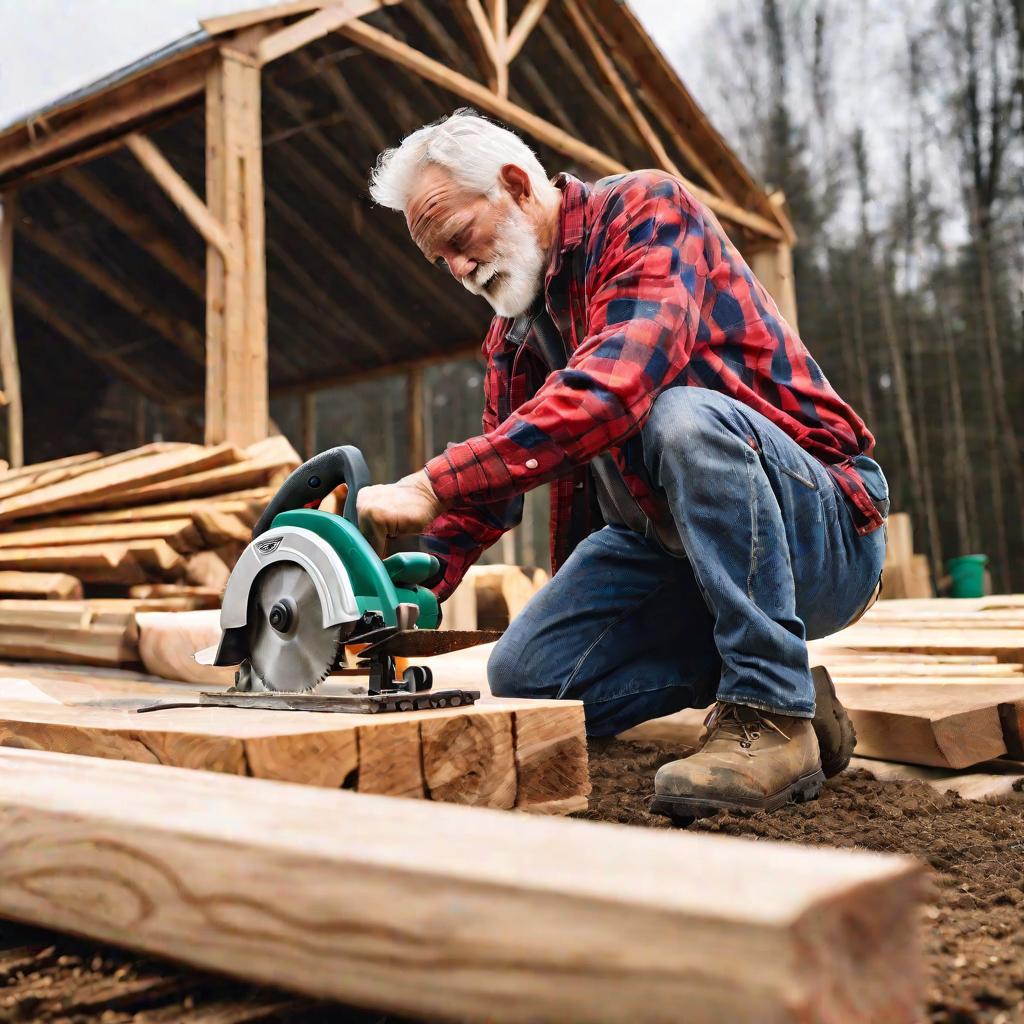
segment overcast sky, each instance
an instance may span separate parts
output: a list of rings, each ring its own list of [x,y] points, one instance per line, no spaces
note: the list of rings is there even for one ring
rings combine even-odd
[[[198,19],[266,5],[277,0],[51,0],[0,0],[0,127],[5,125],[198,29]],[[668,44],[703,21],[710,9],[710,0],[631,0],[631,4],[665,51],[677,49]]]

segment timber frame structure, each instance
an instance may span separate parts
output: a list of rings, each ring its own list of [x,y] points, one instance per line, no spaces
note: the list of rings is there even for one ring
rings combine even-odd
[[[412,465],[423,465],[423,366],[477,350],[490,314],[420,260],[396,215],[373,208],[366,195],[366,174],[375,154],[414,128],[466,104],[522,133],[552,172],[563,167],[589,178],[655,165],[677,175],[717,214],[791,323],[796,319],[791,253],[794,235],[780,198],[760,188],[715,130],[622,0],[297,0],[209,20],[194,35],[0,132],[0,375],[7,414],[8,461],[23,462],[22,377],[29,368],[38,380],[25,394],[72,389],[87,368],[125,382],[187,431],[202,429],[206,442],[248,444],[267,436],[270,395],[301,395],[378,374],[407,371]],[[20,376],[15,325],[23,354]]]

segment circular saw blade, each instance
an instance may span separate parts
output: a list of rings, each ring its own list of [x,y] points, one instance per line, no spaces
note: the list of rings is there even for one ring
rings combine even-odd
[[[267,689],[283,692],[305,692],[316,688],[333,668],[343,641],[352,631],[352,624],[345,623],[325,628],[320,600],[312,579],[298,564],[280,561],[260,574],[252,593],[248,625],[249,659],[252,670]],[[288,608],[288,621],[284,628],[271,625],[271,612],[276,606]]]

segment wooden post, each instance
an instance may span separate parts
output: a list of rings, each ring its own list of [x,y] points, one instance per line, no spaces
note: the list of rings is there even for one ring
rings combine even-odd
[[[425,403],[422,367],[412,367],[407,373],[407,403],[406,407],[409,461],[410,473],[422,469],[427,460],[425,437]]]
[[[784,319],[794,330],[798,331],[795,285],[793,273],[792,246],[784,242],[778,242],[767,248],[759,249],[750,255],[749,264],[755,275],[775,301]]]
[[[20,468],[24,463],[22,409],[19,371],[13,313],[13,257],[14,195],[9,193],[0,197],[0,378],[7,405],[8,460],[12,468]]]
[[[210,212],[226,231],[230,249],[224,255],[211,245],[207,252],[207,319],[206,444],[215,444],[226,441],[243,446],[268,437],[267,325],[264,232],[264,199],[262,175],[260,69],[242,53],[222,50],[208,74],[206,93],[206,202]]]

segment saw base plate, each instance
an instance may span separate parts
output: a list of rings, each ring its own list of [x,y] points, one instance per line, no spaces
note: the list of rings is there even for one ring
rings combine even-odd
[[[261,709],[369,714],[463,707],[474,704],[480,698],[480,691],[457,689],[418,692],[396,691],[372,694],[321,695],[308,693],[264,692],[241,692],[221,691],[200,693],[199,706],[214,706]]]

